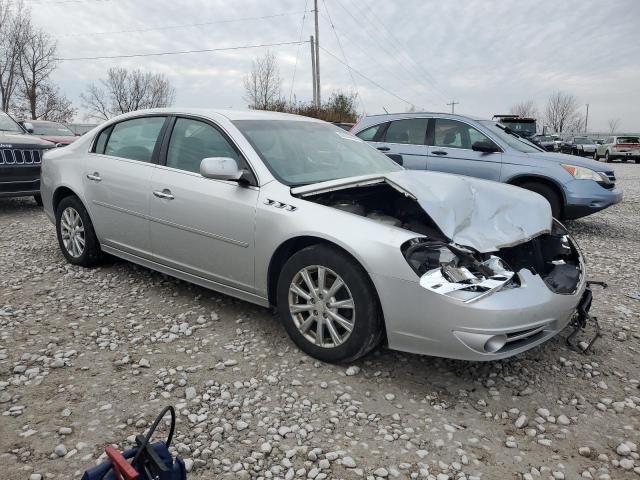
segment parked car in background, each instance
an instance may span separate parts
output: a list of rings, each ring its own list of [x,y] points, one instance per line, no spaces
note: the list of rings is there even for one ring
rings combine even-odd
[[[530,138],[530,141],[546,151],[555,152],[559,150],[557,141],[553,137],[546,135],[537,135]]]
[[[591,296],[579,247],[560,224],[553,221],[548,203],[542,197],[512,186],[444,173],[407,171],[359,139],[336,126],[309,118],[272,112],[159,109],[115,117],[67,148],[50,150],[44,158],[42,188],[45,214],[55,223],[59,246],[68,263],[93,267],[103,251],[153,269],[264,306],[276,305],[285,329],[301,350],[323,361],[342,362],[362,357],[385,338],[391,349],[469,360],[491,360],[512,356],[547,341],[567,326],[580,305],[589,308]]]
[[[355,125],[354,123],[342,122],[330,122],[337,126],[343,129],[344,130],[349,131]]]
[[[606,162],[610,162],[614,160],[624,160],[629,161],[634,160],[637,164],[640,159],[640,137],[633,135],[625,135],[621,136],[612,136],[605,139],[603,143],[597,146],[597,148],[593,155],[594,160],[598,160],[604,158]]]
[[[522,117],[518,115],[510,114],[504,114],[502,115],[494,115],[492,120],[496,120],[510,129],[517,134],[528,139],[536,135],[537,129],[537,124],[536,119],[528,117]]]
[[[622,201],[622,190],[615,185],[614,171],[590,159],[581,159],[557,153],[548,153],[516,134],[499,122],[443,113],[380,114],[366,117],[351,131],[397,162],[410,169],[440,171],[483,178],[519,186],[540,194],[550,203],[554,217],[568,219],[583,217]]]
[[[0,111],[0,197],[10,197],[33,196],[37,203],[41,206],[40,185],[40,170],[43,153],[55,145],[50,142],[44,141],[27,133],[20,124],[5,112]]]
[[[65,146],[74,142],[78,137],[66,126],[60,123],[51,121],[35,120],[28,120],[22,123],[25,127],[30,126],[27,129],[30,133],[42,139],[53,143],[57,146]]]
[[[573,155],[582,156],[586,156],[590,157],[594,156],[595,151],[597,145],[595,141],[585,136],[577,136],[573,137],[570,137],[566,139],[562,146],[562,152]]]
[[[97,126],[99,125],[97,124],[91,124],[71,123],[66,124],[66,125],[69,129],[73,131],[74,135],[79,136],[81,136],[88,132]]]

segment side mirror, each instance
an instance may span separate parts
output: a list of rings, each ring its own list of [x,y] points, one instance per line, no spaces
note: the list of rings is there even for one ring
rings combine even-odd
[[[472,150],[485,153],[495,153],[500,151],[495,144],[489,141],[478,141],[472,144]]]
[[[244,173],[244,171],[238,167],[236,160],[228,157],[210,157],[202,160],[200,164],[200,172],[203,177],[220,180],[231,180],[236,181],[240,180]]]
[[[23,122],[22,125],[29,134],[33,134],[34,130],[33,124],[29,122]]]

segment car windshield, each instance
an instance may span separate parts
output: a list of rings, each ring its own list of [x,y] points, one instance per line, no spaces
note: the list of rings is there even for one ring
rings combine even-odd
[[[545,151],[511,130],[506,126],[491,120],[482,120],[480,123],[512,148],[524,153],[535,153]]]
[[[24,133],[19,124],[13,120],[10,116],[0,110],[0,131],[7,132],[16,133],[20,133],[20,134]]]
[[[640,137],[618,137],[617,139],[617,143],[621,144],[640,143]]]
[[[59,124],[33,124],[34,131],[32,132],[36,135],[53,136],[74,136],[74,133],[70,129],[63,125]]]
[[[553,141],[553,138],[549,136],[537,136],[536,139],[541,142],[549,142]]]
[[[577,137],[575,138],[574,139],[574,143],[577,144],[588,144],[593,143],[592,141],[587,138],[583,137]]]
[[[308,121],[270,120],[241,120],[233,122],[248,140],[269,169],[283,183],[292,187],[359,175],[386,173],[402,170],[400,166],[365,142],[334,125]]]

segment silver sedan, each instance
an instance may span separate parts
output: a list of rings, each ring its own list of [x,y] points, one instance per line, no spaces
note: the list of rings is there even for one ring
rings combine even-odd
[[[61,251],[70,263],[87,267],[98,264],[103,252],[265,307],[275,306],[290,337],[306,353],[323,361],[338,362],[359,358],[384,341],[392,349],[468,360],[491,360],[511,356],[545,342],[567,326],[587,294],[584,265],[577,246],[561,225],[552,220],[549,204],[537,194],[513,186],[449,174],[405,170],[365,142],[333,125],[303,117],[267,112],[164,109],[127,114],[108,121],[69,146],[47,152],[42,169],[42,196],[46,214],[54,222]]]

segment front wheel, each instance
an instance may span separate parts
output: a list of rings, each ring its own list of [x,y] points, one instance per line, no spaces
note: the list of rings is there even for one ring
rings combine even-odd
[[[562,209],[562,202],[560,197],[553,188],[545,184],[534,182],[521,184],[520,187],[537,193],[545,198],[550,203],[553,218],[561,219]]]
[[[594,151],[593,158],[595,161],[599,161],[599,158],[597,154],[597,151]]]
[[[611,161],[609,154],[609,152],[606,152],[605,155],[605,161],[606,163],[610,163]]]
[[[86,267],[95,266],[101,258],[101,249],[88,213],[79,198],[74,196],[62,198],[56,210],[56,230],[58,242],[63,255],[69,263]]]
[[[354,360],[366,354],[381,342],[383,331],[382,314],[374,287],[365,270],[350,256],[336,248],[324,245],[313,245],[297,252],[285,264],[279,277],[277,289],[277,305],[281,320],[289,335],[299,348],[309,355],[325,362],[344,362]]]

